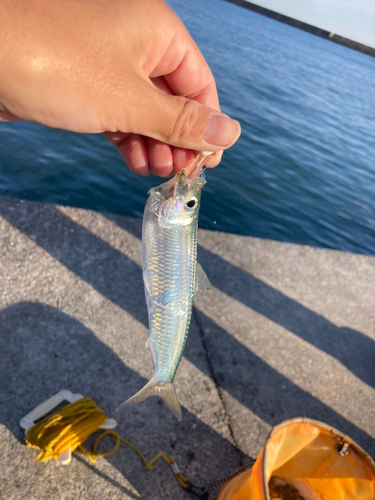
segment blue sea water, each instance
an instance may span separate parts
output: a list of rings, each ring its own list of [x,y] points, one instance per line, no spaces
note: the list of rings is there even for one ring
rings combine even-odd
[[[201,49],[215,76],[223,111],[242,123],[242,136],[236,145],[226,152],[220,166],[206,174],[208,182],[203,194],[200,225],[205,228],[367,254],[375,255],[375,59],[231,4],[221,0],[172,0],[170,4],[180,16]],[[113,147],[101,136],[75,134],[24,122],[0,124],[0,196],[63,204],[141,217],[149,187],[160,184],[160,179],[154,177],[140,178],[128,170]]]

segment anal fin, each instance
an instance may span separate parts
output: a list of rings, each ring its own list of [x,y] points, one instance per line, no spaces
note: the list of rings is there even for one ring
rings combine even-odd
[[[198,293],[206,291],[211,288],[211,284],[205,272],[197,260],[196,267],[196,278],[195,295],[195,297]]]

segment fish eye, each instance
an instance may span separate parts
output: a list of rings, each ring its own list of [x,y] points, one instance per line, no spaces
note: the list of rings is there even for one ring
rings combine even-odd
[[[196,206],[196,200],[194,199],[192,199],[188,201],[186,205],[189,208],[194,208],[195,204]]]

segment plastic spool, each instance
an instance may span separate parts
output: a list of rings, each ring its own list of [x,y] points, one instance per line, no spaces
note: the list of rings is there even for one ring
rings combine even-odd
[[[62,390],[39,405],[24,417],[20,420],[20,425],[26,432],[35,425],[36,422],[46,416],[63,402],[73,403],[83,398],[84,396],[80,394],[74,394],[68,390]],[[71,461],[71,449],[69,445],[69,448],[59,455],[58,460],[62,465],[68,465]],[[116,428],[117,424],[116,420],[112,418],[108,418],[100,427],[100,429],[107,430],[112,430]]]

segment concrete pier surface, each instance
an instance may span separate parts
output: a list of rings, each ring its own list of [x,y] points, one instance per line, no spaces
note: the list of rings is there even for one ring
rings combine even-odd
[[[131,449],[121,445],[117,452],[93,466],[86,458],[74,455],[71,465],[63,467],[56,460],[41,464],[35,460],[36,450],[26,448],[19,420],[35,406],[63,388],[91,397],[108,415],[118,419],[118,433],[138,446],[149,460],[161,450],[172,457],[188,480],[199,486],[233,472],[243,463],[257,456],[272,426],[292,417],[305,416],[328,423],[347,434],[374,457],[375,453],[375,257],[358,255],[208,231],[199,231],[199,259],[214,286],[196,300],[188,341],[176,379],[176,387],[184,418],[180,424],[158,398],[151,398],[135,406],[116,412],[115,408],[142,387],[153,373],[150,358],[145,346],[148,330],[141,267],[141,220],[79,209],[2,199],[0,207],[0,497],[9,500],[66,500],[139,499],[156,500],[188,498],[165,463],[159,462],[148,472]]]

